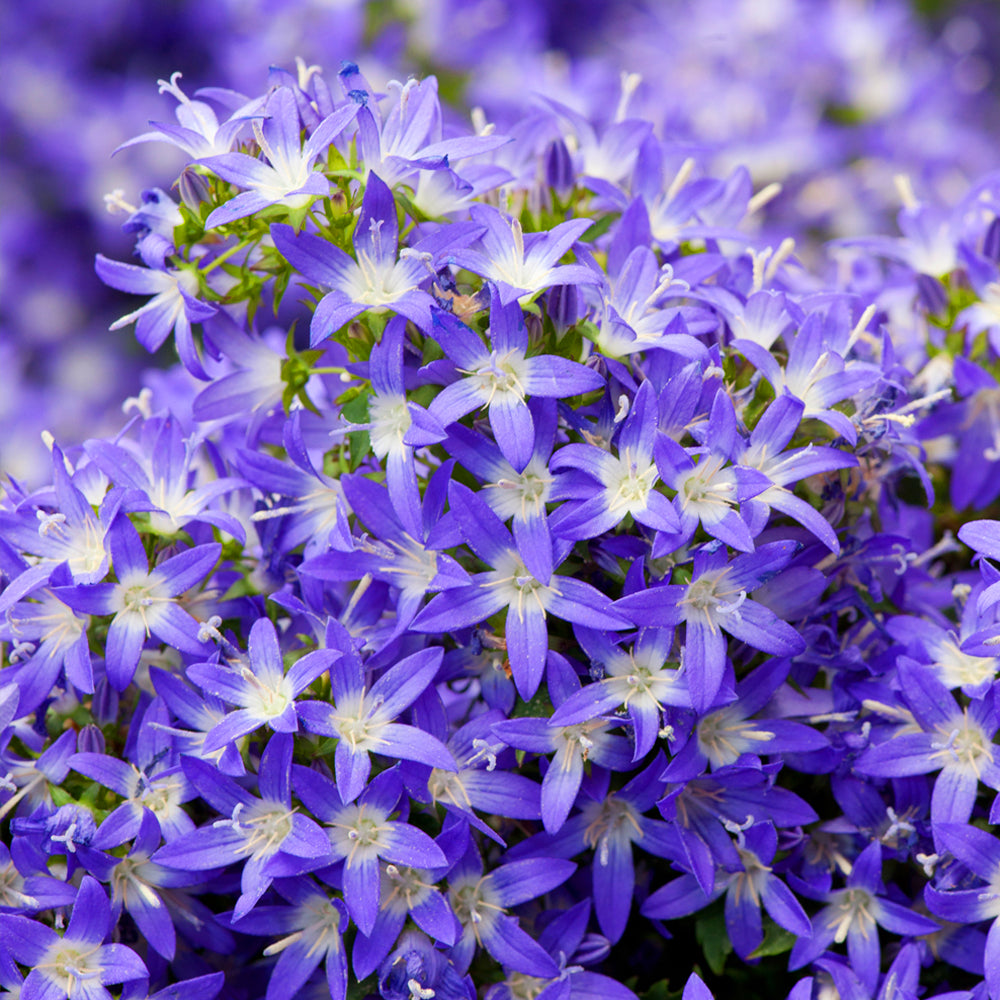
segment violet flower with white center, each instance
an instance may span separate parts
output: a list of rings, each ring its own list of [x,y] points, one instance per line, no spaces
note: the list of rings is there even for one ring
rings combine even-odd
[[[106,662],[109,679],[117,691],[123,691],[133,679],[145,642],[151,635],[177,649],[193,655],[206,654],[210,648],[200,637],[201,626],[177,601],[181,595],[204,581],[218,560],[222,550],[220,543],[209,543],[191,548],[165,559],[150,570],[145,550],[137,530],[125,515],[119,515],[108,532],[109,545],[118,582],[52,588],[56,596],[76,611],[94,615],[113,615],[108,630]]]
[[[391,311],[410,320],[427,333],[431,332],[431,310],[435,303],[434,298],[420,287],[434,275],[439,266],[451,262],[455,248],[470,243],[480,231],[481,227],[459,222],[441,226],[435,232],[400,250],[396,205],[391,189],[373,172],[368,179],[353,237],[356,260],[328,240],[307,232],[297,234],[289,225],[276,224],[270,227],[275,246],[298,273],[310,283],[326,290],[315,309],[310,328],[310,344],[315,347],[332,336],[343,326],[366,311]]]
[[[511,747],[541,754],[553,754],[542,781],[541,798],[542,821],[547,832],[556,834],[565,822],[577,798],[584,775],[584,764],[588,761],[605,768],[626,771],[633,757],[627,740],[619,736],[612,736],[607,731],[617,720],[602,718],[589,718],[560,725],[549,719],[530,717],[519,717],[495,723],[492,732]],[[558,712],[580,689],[580,683],[571,665],[557,653],[550,651],[547,662],[548,689]]]
[[[414,462],[414,449],[441,441],[446,435],[438,420],[424,408],[406,398],[403,351],[405,338],[406,318],[399,315],[388,323],[379,342],[372,349],[369,366],[372,394],[368,400],[368,428],[373,454],[384,463],[386,482],[394,507],[410,534],[416,537],[423,533],[420,498]]]
[[[898,777],[938,772],[931,798],[930,813],[933,832],[941,824],[965,823],[970,819],[981,782],[994,789],[1000,789],[1000,759],[994,740],[1000,721],[993,691],[962,708],[941,681],[927,668],[902,655],[896,659],[901,699],[911,712],[914,722],[902,726],[899,733],[876,745],[869,746],[856,760],[855,768],[860,774],[878,777]],[[994,806],[991,823],[1000,811]]]
[[[46,501],[33,509],[27,506],[15,512],[0,509],[0,527],[5,542],[24,554],[39,557],[30,564],[20,562],[24,569],[13,578],[6,569],[7,583],[0,597],[0,614],[5,614],[16,602],[48,580],[57,566],[64,563],[73,584],[92,584],[102,580],[108,571],[109,561],[106,545],[106,534],[121,505],[123,490],[115,489],[105,495],[96,514],[84,494],[74,483],[61,450],[53,445],[52,452],[55,505]],[[49,512],[42,507],[55,506],[56,510]]]
[[[731,346],[745,356],[763,375],[772,386],[777,397],[787,393],[804,403],[803,419],[814,418],[824,422],[853,446],[857,441],[857,432],[849,417],[832,407],[875,383],[883,376],[879,366],[846,358],[850,344],[831,343],[831,336],[827,328],[842,318],[838,310],[833,310],[827,319],[816,312],[809,314],[794,337],[788,337],[788,359],[783,367],[768,350],[749,340],[734,340]]]
[[[577,867],[574,863],[556,857],[532,858],[506,863],[483,875],[481,862],[473,850],[449,875],[449,898],[452,909],[463,928],[462,936],[451,950],[452,959],[460,970],[467,970],[478,944],[505,967],[534,976],[553,977],[558,975],[558,966],[540,945],[520,927],[516,918],[507,915],[507,909],[547,893],[567,880]]]
[[[62,936],[45,924],[25,917],[0,914],[0,934],[5,948],[18,963],[30,969],[19,995],[27,1000],[32,997],[54,1000],[61,998],[96,1000],[111,1000],[112,995],[105,986],[147,979],[149,974],[145,964],[131,949],[121,944],[103,944],[111,932],[111,908],[106,894],[95,878],[85,874],[80,885],[66,931]]]
[[[220,528],[240,542],[245,542],[245,530],[236,518],[223,512],[209,509],[209,504],[215,499],[235,489],[249,486],[244,480],[234,477],[216,478],[192,489],[193,465],[197,450],[196,441],[185,437],[177,419],[170,416],[144,421],[139,441],[134,443],[90,440],[84,444],[87,454],[112,482],[136,492],[128,496],[124,505],[128,512],[147,511],[152,513],[150,530],[159,534],[173,535],[192,522],[204,522]]]
[[[287,385],[282,376],[282,365],[286,361],[284,335],[279,341],[276,330],[265,331],[262,337],[251,336],[224,311],[220,311],[210,322],[207,335],[215,348],[232,363],[228,373],[215,378],[199,392],[191,404],[192,415],[197,422],[221,421],[245,423],[247,447],[254,447],[265,421],[280,404]],[[305,391],[314,399],[320,378],[314,377],[305,385]]]
[[[450,382],[430,404],[430,413],[446,427],[479,407],[488,407],[491,428],[500,450],[517,472],[523,471],[531,459],[534,446],[534,422],[526,402],[526,396],[561,398],[594,391],[603,387],[604,381],[600,374],[578,363],[552,355],[527,356],[528,336],[520,306],[515,303],[504,304],[498,290],[494,288],[491,295],[489,346],[484,345],[479,336],[451,314],[439,309],[434,310],[434,333],[442,348],[466,377]]]
[[[304,876],[275,879],[274,888],[287,900],[289,905],[261,905],[238,920],[238,930],[244,934],[272,937],[277,933],[283,935],[263,949],[265,957],[279,956],[271,972],[264,1000],[290,1000],[298,995],[320,963],[324,965],[330,1000],[345,1000],[348,982],[348,969],[342,933],[347,926],[349,918],[344,904]]]
[[[903,264],[917,274],[943,277],[956,269],[960,262],[959,251],[961,210],[967,206],[961,206],[953,212],[947,212],[939,206],[915,200],[911,189],[906,188],[906,203],[897,216],[899,228],[903,235],[899,237],[878,236],[836,240],[832,245],[855,247]]]
[[[71,769],[114,791],[125,800],[110,812],[103,821],[92,843],[95,848],[107,850],[116,847],[135,838],[146,813],[154,814],[165,839],[170,840],[194,829],[194,823],[181,806],[196,795],[169,751],[169,734],[162,729],[169,720],[164,701],[157,699],[150,703],[137,727],[138,734],[128,761],[106,754],[85,751],[74,754],[69,762]]]
[[[659,267],[654,254],[647,246],[637,246],[630,253],[610,287],[602,291],[602,313],[595,345],[604,356],[618,358],[652,349],[663,349],[692,359],[704,356],[708,347],[689,333],[683,318],[685,310],[678,307],[663,307],[663,301],[668,295],[683,296],[688,290],[687,283],[675,279],[672,264]]]
[[[974,632],[978,619],[976,601],[970,599],[964,604],[960,629],[912,615],[893,617],[886,622],[886,629],[895,640],[903,645],[909,657],[930,667],[948,690],[960,688],[963,694],[972,699],[979,699],[988,695],[1000,667],[1000,660],[995,656],[982,656],[963,651],[962,645],[968,640],[975,640]]]
[[[242,861],[241,894],[236,904],[233,920],[237,920],[251,910],[276,877],[302,873],[329,863],[330,843],[325,833],[316,823],[291,806],[290,774],[294,739],[289,733],[276,733],[270,739],[261,758],[258,779],[261,798],[257,798],[211,765],[195,758],[185,757],[182,762],[186,775],[205,801],[224,817],[176,838],[156,851],[151,860],[168,868],[186,871],[208,871]]]
[[[455,263],[485,278],[496,286],[501,306],[506,306],[523,297],[527,297],[554,285],[600,284],[600,273],[583,264],[556,264],[593,223],[587,219],[574,219],[558,224],[547,232],[524,234],[520,220],[507,216],[491,206],[475,204],[469,210],[474,223],[485,230],[479,241],[480,249],[458,249],[453,256]]]
[[[264,99],[255,99],[244,104],[225,122],[220,125],[216,114],[212,107],[203,101],[190,99],[182,90],[177,82],[183,75],[179,72],[174,72],[168,81],[158,79],[159,93],[170,93],[178,102],[175,112],[179,125],[150,122],[158,130],[137,136],[120,145],[115,152],[143,142],[160,141],[171,143],[184,151],[193,158],[229,153],[234,141],[251,117],[260,117]]]
[[[449,491],[452,512],[468,545],[478,557],[494,568],[474,575],[469,586],[453,588],[436,595],[414,620],[411,627],[416,631],[430,633],[443,632],[476,625],[507,607],[505,633],[508,655],[515,683],[522,697],[528,699],[536,692],[541,681],[548,649],[547,615],[551,613],[564,620],[598,629],[617,629],[625,626],[625,620],[611,611],[611,602],[594,587],[574,577],[554,574],[546,580],[537,579],[527,567],[523,556],[509,531],[480,497],[465,487],[453,482]]]
[[[474,810],[515,819],[537,820],[541,818],[540,787],[527,777],[507,769],[513,760],[513,755],[492,732],[492,726],[505,717],[501,711],[490,709],[475,717],[457,729],[448,740],[448,748],[457,764],[456,770],[433,769],[430,773],[408,766],[404,774],[411,796],[421,801],[433,800],[499,844],[505,843],[495,830],[476,815]]]
[[[673,776],[671,762],[661,776],[668,784],[666,794],[656,805],[681,844],[683,866],[694,874],[703,893],[712,893],[717,869],[734,870],[739,867],[739,856],[727,831],[726,823],[741,827],[759,817],[765,817],[779,829],[801,826],[815,822],[818,818],[816,812],[802,799],[787,789],[774,785],[772,776],[759,767],[727,766],[700,777]]]
[[[773,717],[751,718],[766,709],[775,693],[787,676],[791,665],[788,660],[773,659],[766,662],[738,682],[735,701],[698,717],[694,737],[672,758],[671,767],[689,767],[692,774],[702,774],[707,764],[714,770],[730,765],[753,766],[761,756],[782,753],[809,753],[829,746],[829,741],[824,734],[804,724]]]
[[[549,721],[551,726],[570,727],[608,723],[607,713],[620,706],[626,710],[632,726],[634,743],[633,762],[641,760],[654,746],[662,726],[664,706],[692,708],[691,697],[684,672],[672,665],[670,659],[674,643],[673,629],[653,628],[641,629],[630,650],[622,649],[604,632],[577,626],[573,632],[595,670],[600,670],[600,679],[579,689],[559,704]]]
[[[456,765],[448,749],[435,737],[419,728],[394,721],[431,685],[439,669],[443,652],[442,648],[428,648],[401,659],[369,687],[360,658],[353,650],[344,654],[331,668],[332,702],[304,701],[297,706],[304,725],[310,731],[338,739],[334,760],[339,798],[345,804],[354,801],[364,788],[371,770],[370,752],[397,759],[418,761],[448,771],[455,770]]]
[[[329,194],[330,185],[326,177],[313,169],[318,158],[325,153],[331,143],[357,115],[360,106],[350,101],[334,111],[321,122],[303,144],[299,115],[292,92],[283,86],[272,92],[264,108],[264,121],[253,118],[252,125],[256,142],[268,163],[242,153],[226,153],[201,158],[198,162],[223,179],[246,190],[213,211],[204,223],[208,229],[225,225],[273,205],[283,205],[292,210],[303,209],[316,197]]]
[[[249,518],[257,523],[281,519],[280,538],[276,546],[282,556],[304,545],[307,554],[326,550],[331,544],[331,539],[350,532],[346,520],[349,512],[340,481],[313,468],[305,450],[288,447],[289,456],[295,463],[280,460],[265,452],[239,448],[233,457],[234,467],[260,492],[268,494],[268,505],[256,510]]]
[[[415,535],[404,527],[398,510],[387,491],[363,476],[345,475],[339,480],[348,501],[364,525],[371,529],[373,536],[363,535],[349,551],[332,550],[304,561],[297,572],[304,577],[314,576],[325,581],[355,581],[367,576],[391,584],[398,592],[395,623],[391,636],[401,635],[409,626],[429,592],[467,585],[470,577],[453,558],[441,551],[443,544],[429,545],[426,536],[437,522],[443,507],[451,468],[450,463],[438,470],[428,483],[420,510],[421,526]]]
[[[659,752],[650,764],[618,791],[609,792],[610,772],[595,768],[586,791],[587,799],[578,813],[568,819],[557,834],[540,833],[519,844],[507,854],[512,857],[569,858],[586,849],[593,849],[592,876],[592,895],[599,925],[612,944],[619,941],[624,933],[631,911],[636,881],[632,849],[634,844],[647,853],[674,861],[683,859],[683,847],[672,825],[644,815],[663,794],[664,785],[659,777],[663,767],[663,755]]]
[[[296,698],[341,657],[339,650],[317,649],[301,657],[286,671],[275,627],[269,619],[261,618],[250,629],[247,660],[228,666],[205,662],[187,667],[187,677],[205,690],[240,708],[230,713],[207,734],[202,748],[204,753],[215,751],[265,725],[276,732],[293,733],[298,729]]]
[[[773,825],[766,821],[752,824],[746,830],[734,825],[740,867],[734,872],[720,872],[711,893],[704,893],[694,875],[684,874],[652,893],[641,906],[642,915],[655,919],[672,919],[696,912],[725,893],[725,920],[727,932],[737,954],[746,961],[763,940],[761,905],[776,923],[797,937],[810,937],[812,932],[810,921],[798,900],[779,877],[773,873],[771,865],[777,849],[777,834]]]
[[[701,713],[712,707],[723,681],[727,649],[723,630],[754,648],[776,656],[794,656],[804,651],[805,643],[796,630],[762,605],[748,599],[747,595],[788,565],[797,548],[795,543],[778,541],[758,546],[754,552],[740,555],[730,562],[725,549],[717,544],[701,547],[695,551],[691,582],[687,585],[661,585],[627,595],[615,603],[615,609],[628,616],[638,625],[672,627],[683,621],[686,625],[683,664],[694,708]]]
[[[754,551],[753,532],[740,513],[739,504],[756,496],[770,485],[769,479],[757,470],[729,464],[740,451],[743,440],[737,427],[735,410],[727,391],[716,392],[705,431],[706,446],[700,449],[700,459],[696,465],[689,452],[666,435],[658,439],[658,464],[665,481],[678,492],[673,502],[681,525],[678,539],[668,536],[657,543],[671,551],[691,540],[699,522],[707,533],[739,551]],[[654,549],[654,556],[660,554],[658,549]]]
[[[192,331],[192,324],[202,322],[216,314],[218,306],[198,300],[199,280],[191,265],[172,270],[153,267],[142,267],[113,260],[98,254],[95,260],[95,270],[104,283],[117,290],[140,295],[154,295],[147,303],[113,322],[110,329],[115,331],[136,322],[135,338],[151,353],[159,349],[172,331],[178,354],[186,369],[197,378],[208,379],[198,354]]]
[[[161,890],[167,890],[166,895],[175,905],[180,897],[171,895],[168,890],[196,885],[204,880],[200,872],[172,870],[152,861],[151,857],[160,843],[160,829],[154,814],[148,811],[142,818],[128,854],[117,861],[109,876],[112,912],[116,920],[124,909],[135,922],[140,932],[156,952],[169,961],[173,960],[176,949],[176,933],[169,909]]]
[[[352,963],[356,976],[362,980],[378,967],[400,934],[408,918],[434,940],[448,946],[453,945],[461,930],[443,894],[435,885],[446,868],[440,867],[432,871],[405,865],[386,864],[381,867],[381,890],[379,911],[369,935],[361,933],[356,937],[352,955]]]
[[[480,493],[503,522],[511,521],[514,539],[525,558],[527,567],[540,579],[549,579],[554,568],[551,561],[553,544],[547,513],[547,505],[551,498],[556,477],[548,468],[558,422],[557,404],[554,399],[536,396],[527,402],[534,424],[534,445],[531,457],[524,469],[518,472],[488,438],[457,423],[451,426],[444,447],[462,466],[486,484]]]
[[[237,777],[245,774],[245,767],[236,742],[229,742],[221,749],[208,753],[203,750],[205,737],[227,716],[227,708],[222,700],[210,694],[201,695],[177,675],[154,666],[150,670],[150,679],[157,694],[167,706],[175,718],[176,725],[162,727],[162,731],[170,737],[176,750],[185,755],[198,757],[214,762],[223,774]]]
[[[71,685],[84,693],[94,693],[93,669],[88,638],[90,616],[77,614],[49,589],[40,587],[7,609],[4,623],[0,625],[0,638],[13,644],[8,655],[8,666],[0,670],[0,686],[10,681],[16,682],[19,718],[36,710],[58,684],[62,674],[65,686]]]
[[[354,99],[362,99],[363,106],[358,118],[358,145],[364,169],[378,172],[391,187],[410,179],[417,169],[443,170],[456,161],[489,152],[510,141],[508,137],[487,132],[477,135],[442,138],[442,117],[435,76],[429,76],[421,80],[389,81],[386,89],[397,98],[384,121],[374,95],[355,64],[346,64],[339,73],[344,90]]]
[[[923,935],[933,933],[940,929],[937,922],[885,897],[885,887],[881,879],[882,849],[878,841],[868,845],[854,861],[845,888],[831,892],[827,898],[827,905],[812,918],[812,937],[798,937],[793,947],[789,960],[789,969],[798,969],[819,957],[831,945],[846,942],[851,968],[869,991],[874,991],[880,969],[880,948],[876,924],[899,935]]]
[[[348,803],[340,803],[335,784],[315,771],[297,765],[294,770],[296,792],[313,815],[324,823],[335,861],[344,860],[343,877],[344,898],[352,920],[363,934],[370,935],[375,925],[381,902],[381,872],[379,860],[420,868],[445,867],[448,861],[441,849],[426,833],[408,823],[388,818],[396,809],[404,788],[396,770],[384,771],[372,780],[356,800]]]
[[[550,521],[553,534],[574,539],[592,538],[612,530],[628,515],[648,527],[675,535],[680,529],[680,521],[671,502],[654,488],[661,475],[653,454],[658,438],[657,425],[658,417],[656,393],[649,381],[644,381],[639,387],[618,432],[616,457],[594,444],[569,444],[555,451],[549,466],[554,470],[573,468],[578,471],[571,477],[562,477],[557,489],[557,498],[573,498],[555,512]]]
[[[939,849],[947,852],[986,884],[978,887],[953,889],[943,885],[927,884],[924,891],[924,900],[931,913],[943,920],[959,924],[970,924],[993,919],[986,937],[983,960],[986,984],[991,998],[1000,996],[1000,842],[983,830],[969,824],[940,823],[935,828]]]
[[[795,433],[804,414],[805,404],[785,392],[769,405],[755,426],[743,448],[735,457],[741,466],[755,470],[767,477],[771,484],[745,501],[744,509],[751,524],[766,524],[770,509],[777,510],[801,524],[833,552],[839,554],[840,548],[835,531],[826,518],[806,501],[795,495],[787,486],[811,476],[857,466],[857,459],[848,452],[813,444],[789,451],[785,450]]]

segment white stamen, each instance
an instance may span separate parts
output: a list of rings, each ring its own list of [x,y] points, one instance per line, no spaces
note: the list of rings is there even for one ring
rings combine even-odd
[[[630,101],[642,79],[641,74],[622,71],[620,78],[621,82],[621,92],[615,115],[615,121],[619,122],[625,119]]]
[[[222,636],[219,627],[223,621],[219,615],[213,615],[205,622],[200,625],[197,637],[199,642],[206,642],[210,640],[217,641],[222,641]]]
[[[116,188],[103,196],[103,200],[105,207],[109,214],[113,214],[122,213],[131,215],[138,211],[137,207],[124,200],[124,189]]]
[[[912,184],[911,178],[905,174],[898,174],[894,176],[893,181],[903,207],[907,209],[914,209],[919,206],[919,202],[915,194]]]
[[[783,186],[777,182],[772,182],[759,191],[748,200],[746,214],[748,216],[752,215],[761,209],[781,193]]]
[[[616,413],[614,418],[614,422],[616,425],[622,422],[628,414],[630,407],[630,403],[628,397],[623,393],[619,398]]]
[[[671,201],[687,182],[691,175],[696,164],[694,159],[690,157],[684,160],[666,192],[665,198],[667,202]]]

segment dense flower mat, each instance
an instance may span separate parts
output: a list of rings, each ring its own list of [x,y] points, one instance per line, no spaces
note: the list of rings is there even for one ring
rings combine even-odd
[[[181,361],[128,403],[120,431],[69,449],[50,437],[51,484],[37,490],[9,483],[0,510],[0,607],[8,656],[0,673],[0,984],[24,1000],[88,997],[340,997],[544,999],[719,996],[1000,997],[1000,842],[990,833],[1000,781],[995,749],[1000,523],[987,519],[1000,492],[1000,177],[987,177],[946,210],[901,178],[900,235],[840,241],[830,270],[805,268],[792,240],[758,235],[774,187],[756,190],[744,167],[716,176],[620,103],[617,118],[600,127],[550,101],[511,125],[444,129],[433,76],[375,92],[353,63],[331,78],[302,63],[296,75],[275,68],[261,97],[162,81],[177,115],[129,143],[170,142],[190,158],[173,190],[146,189],[125,226],[137,238],[135,262],[98,257],[101,279],[144,300],[121,320],[150,352],[172,342]],[[613,178],[587,172],[595,158],[625,165]]]

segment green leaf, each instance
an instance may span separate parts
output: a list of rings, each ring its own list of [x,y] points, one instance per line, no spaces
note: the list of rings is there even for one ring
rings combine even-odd
[[[695,933],[697,941],[701,946],[707,963],[714,975],[722,975],[727,957],[734,949],[726,928],[724,915],[720,910],[701,915],[695,922]]]
[[[748,957],[752,959],[779,955],[791,950],[797,938],[794,934],[771,921],[767,921],[764,939],[760,945]]]
[[[554,714],[554,707],[545,689],[540,689],[527,703],[519,698],[511,714],[510,718],[525,717],[532,717],[549,718]]]
[[[642,1000],[682,1000],[683,989],[674,990],[670,990],[669,981],[665,979],[653,984],[649,989],[639,995],[644,999]]]
[[[350,456],[349,471],[353,472],[358,469],[371,450],[370,434],[366,431],[352,432],[347,435]]]

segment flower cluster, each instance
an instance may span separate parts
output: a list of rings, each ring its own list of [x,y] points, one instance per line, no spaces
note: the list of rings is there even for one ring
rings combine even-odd
[[[996,162],[995,84],[997,9],[978,0],[718,0],[662,4],[607,0],[336,0],[148,0],[95,0],[84,6],[61,0],[37,0],[27,8],[0,9],[0,32],[10,53],[10,85],[0,92],[5,218],[0,237],[6,291],[0,323],[0,359],[10,376],[0,402],[0,464],[20,481],[39,487],[48,479],[44,429],[68,443],[115,433],[123,397],[135,396],[145,355],[109,324],[124,311],[125,296],[92,280],[93,252],[125,258],[131,237],[118,231],[123,214],[169,210],[155,200],[156,188],[168,189],[184,156],[226,155],[230,136],[217,128],[235,108],[235,95],[259,88],[258,67],[304,59],[305,66],[363,58],[379,91],[394,74],[437,71],[452,107],[481,107],[501,127],[548,128],[553,168],[566,162],[607,183],[610,198],[635,166],[635,145],[654,125],[695,148],[719,177],[739,162],[751,166],[763,204],[785,185],[762,221],[784,236],[847,235],[883,228],[896,174],[909,173],[922,189],[954,197],[962,184]],[[179,151],[145,141],[110,159],[106,152],[132,136],[149,119],[185,140]],[[656,177],[649,181],[657,237],[670,233],[686,204],[664,196]],[[211,83],[223,105],[193,101],[195,90]],[[178,103],[175,114],[148,83],[157,78]],[[474,192],[486,188],[488,177],[464,172]],[[532,165],[516,156],[502,164],[515,173]],[[550,101],[541,118],[534,118],[536,94]]]
[[[762,204],[744,167],[717,177],[623,109],[614,145],[627,169],[610,179],[571,154],[565,111],[549,104],[508,129],[446,125],[433,76],[376,91],[354,63],[337,73],[272,71],[264,95],[170,90],[185,113],[139,138],[175,145],[188,160],[173,192],[154,191],[126,224],[137,236],[135,262],[97,257],[102,280],[143,300],[120,319],[151,352],[170,344],[180,362],[146,386],[117,434],[65,448],[50,439],[51,483],[36,490],[8,481],[0,507],[3,666],[0,670],[0,984],[25,998],[182,996],[287,997],[532,1000],[728,995],[734,984],[788,996],[1000,998],[1000,844],[985,828],[1000,815],[996,644],[1000,641],[1000,523],[988,517],[1000,490],[1000,178],[988,176],[953,207],[909,199],[896,236],[840,241],[835,282],[806,270],[791,240],[762,239],[752,219]]]

